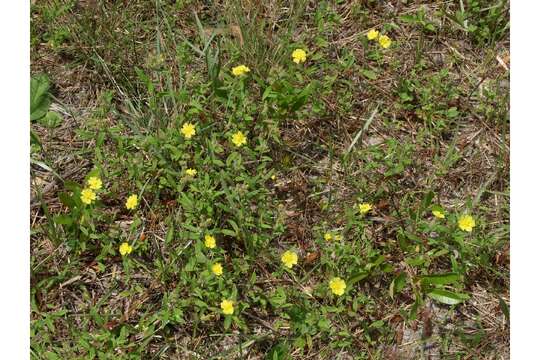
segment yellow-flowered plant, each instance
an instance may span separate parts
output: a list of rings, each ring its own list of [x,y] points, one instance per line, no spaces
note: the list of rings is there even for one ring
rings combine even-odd
[[[95,176],[91,176],[93,177],[88,178],[87,183],[89,188],[93,190],[98,190],[102,188],[102,182],[100,178]]]
[[[191,139],[196,133],[196,129],[194,124],[187,122],[189,123],[184,123],[180,131],[187,140]]]
[[[247,139],[245,135],[240,131],[237,131],[236,133],[232,135],[232,141],[235,146],[240,147],[243,145],[244,145],[247,143]]]
[[[244,65],[238,65],[240,66],[233,67],[232,70],[232,74],[235,76],[240,76],[250,72],[250,68]]]
[[[122,256],[123,256],[127,255],[131,253],[133,249],[127,242],[123,242],[119,247],[119,251]]]
[[[185,174],[186,172],[186,175],[193,177],[197,174],[197,170],[191,168],[187,168],[189,169],[186,169]]]
[[[136,208],[138,204],[138,196],[135,194],[133,194],[129,196],[126,201],[125,206],[128,210],[132,210]]]
[[[294,62],[297,64],[305,62],[307,58],[307,56],[306,52],[302,49],[295,49],[291,54],[293,62]]]
[[[92,189],[88,188],[84,189],[81,192],[80,198],[83,203],[87,205],[92,204],[96,199],[96,194]]]
[[[223,272],[223,270],[222,265],[218,262],[216,263],[214,263],[211,267],[211,271],[217,276],[221,276]]]
[[[372,210],[372,205],[368,203],[363,203],[358,205],[358,208],[361,214],[365,214]]]
[[[432,210],[432,213],[436,218],[443,219],[445,218],[445,213],[441,210]]]
[[[379,31],[375,30],[376,29],[372,29],[367,33],[366,37],[367,35],[368,40],[375,40],[379,35]]]
[[[476,224],[474,218],[470,215],[463,215],[459,217],[458,221],[458,225],[460,229],[467,232],[471,232],[475,226]]]
[[[206,234],[204,243],[206,247],[212,249],[216,247],[216,241],[214,237],[212,235]]]
[[[388,36],[384,35],[381,35],[378,40],[380,45],[382,48],[386,49],[390,46],[392,42],[390,38]]]
[[[289,268],[291,268],[298,263],[298,258],[297,254],[294,251],[288,250],[282,254],[281,260],[284,265]]]
[[[224,315],[232,315],[234,312],[234,303],[232,300],[224,299],[221,303],[220,305]]]
[[[346,284],[344,280],[339,277],[335,277],[330,280],[329,285],[330,288],[333,294],[340,296],[344,294],[346,288]]]
[[[327,241],[332,241],[334,238],[332,234],[327,232],[327,233],[324,234],[324,239]]]

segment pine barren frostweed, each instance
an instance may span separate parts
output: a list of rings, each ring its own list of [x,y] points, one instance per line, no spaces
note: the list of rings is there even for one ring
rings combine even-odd
[[[197,174],[197,170],[191,168],[187,168],[189,169],[186,169],[185,173],[189,176],[193,177]]]
[[[346,284],[345,281],[338,277],[335,277],[330,280],[329,285],[330,288],[333,294],[340,296],[344,294],[346,288]]]
[[[218,262],[216,263],[214,263],[211,267],[212,272],[217,276],[221,276],[223,272],[222,265]]]
[[[284,252],[281,258],[282,263],[283,263],[286,267],[291,268],[298,263],[298,257],[297,255],[294,251],[288,250]]]
[[[371,29],[367,34],[367,36],[368,40],[372,40],[376,39],[379,35],[379,31],[375,30],[376,29]]]
[[[334,238],[332,234],[327,232],[327,233],[324,234],[324,239],[327,241],[332,241]]]
[[[224,315],[230,315],[234,313],[234,302],[231,300],[223,299],[220,305]]]
[[[359,204],[358,207],[361,214],[365,214],[372,210],[372,205],[368,203],[361,203],[363,204]]]
[[[247,143],[247,140],[244,134],[240,131],[239,131],[232,135],[232,141],[235,146],[239,147]]]
[[[475,226],[475,221],[473,217],[469,215],[462,215],[458,220],[458,225],[460,229],[467,232],[471,232]]]
[[[296,64],[302,63],[306,61],[307,56],[306,52],[302,49],[295,49],[292,53],[291,55],[293,60]]]
[[[128,210],[132,210],[136,208],[138,204],[138,196],[135,194],[133,194],[129,196],[126,201],[125,206]]]
[[[389,47],[390,47],[392,41],[391,40],[388,36],[384,35],[383,35],[379,37],[379,43],[381,47],[385,49]]]
[[[194,124],[187,122],[189,123],[184,123],[180,131],[187,140],[191,139],[196,133],[196,129]]]
[[[233,67],[232,70],[232,74],[235,76],[240,76],[250,72],[250,68],[244,65],[238,65],[240,66]]]
[[[130,254],[132,251],[132,246],[131,246],[126,242],[125,242],[120,245],[119,250],[120,254],[123,256]]]
[[[206,247],[212,249],[216,247],[216,241],[214,237],[212,235],[206,234],[204,243]]]
[[[88,187],[93,190],[97,190],[101,189],[102,185],[102,182],[100,178],[95,176],[91,176],[87,181]]]
[[[89,188],[85,188],[87,189],[83,189],[81,192],[80,198],[83,203],[88,205],[92,203],[92,202],[96,200],[96,196],[95,192],[91,189]]]

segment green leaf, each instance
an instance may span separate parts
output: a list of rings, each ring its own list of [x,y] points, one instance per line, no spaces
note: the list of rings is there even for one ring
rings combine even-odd
[[[498,297],[499,302],[499,306],[501,310],[505,316],[508,322],[510,319],[510,317],[509,308],[505,301],[500,297]]]
[[[437,274],[421,276],[421,283],[425,285],[442,285],[454,283],[460,280],[460,275],[456,273],[447,273],[445,274]]]
[[[58,215],[54,217],[54,221],[56,224],[63,225],[70,225],[73,223],[73,219],[71,217],[64,215]]]
[[[49,94],[49,81],[46,75],[40,75],[42,76],[37,76],[31,79],[30,90],[30,120],[35,121],[45,116],[47,112],[51,102]]]
[[[422,201],[422,206],[421,210],[423,211],[428,208],[431,204],[434,196],[434,192],[432,191],[428,191],[430,192],[426,193]]]
[[[265,360],[286,360],[289,358],[288,353],[289,350],[286,341],[282,341],[277,344],[273,346],[267,354],[265,358]]]
[[[353,276],[349,278],[347,282],[348,286],[351,286],[356,283],[362,280],[368,276],[370,274],[366,271],[362,271],[353,275]]]
[[[366,69],[362,69],[361,71],[362,75],[363,75],[367,78],[371,80],[373,80],[377,79],[378,76],[374,71]]]
[[[469,296],[466,294],[457,293],[450,291],[442,289],[433,289],[427,292],[427,296],[435,300],[448,305],[455,305],[469,299]]]
[[[389,292],[392,299],[394,298],[394,294],[397,294],[401,292],[405,286],[406,282],[406,277],[405,273],[399,273],[394,279],[390,285]]]
[[[59,113],[52,111],[48,111],[46,115],[42,118],[39,121],[40,124],[49,128],[54,128],[58,126],[62,123],[63,119]]]

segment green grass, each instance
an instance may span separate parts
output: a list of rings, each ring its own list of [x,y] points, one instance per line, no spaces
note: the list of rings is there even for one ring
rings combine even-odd
[[[486,358],[508,354],[509,244],[509,117],[508,72],[501,65],[509,48],[508,2],[488,6],[484,1],[404,3],[394,7],[377,2],[271,2],[254,4],[237,1],[206,5],[198,1],[159,1],[101,2],[47,1],[32,5],[32,137],[31,328],[32,358],[211,359],[294,359]],[[81,192],[93,175],[104,182],[91,205],[81,202]],[[387,50],[365,36],[373,27],[393,40]],[[337,276],[348,284],[342,297],[332,293],[328,282]],[[470,233],[459,228],[459,217],[470,213],[477,224]],[[298,253],[298,264],[289,269],[280,260],[286,249]],[[295,48],[307,50],[307,61],[296,65],[290,57]],[[234,314],[224,315],[219,305],[225,298],[234,301]],[[196,134],[188,140],[180,130],[185,123],[195,124]],[[231,69],[242,63],[252,70],[241,77],[232,76]],[[231,137],[240,130],[247,138],[245,146],[235,146]],[[139,195],[136,209],[127,209],[124,203],[131,194]],[[134,250],[123,257],[118,251],[122,243],[130,244]],[[215,236],[217,247],[205,247],[205,235]],[[218,262],[224,267],[221,277],[212,273],[212,265]],[[359,203],[371,203],[372,210],[364,214],[359,211]],[[445,219],[436,219],[432,210],[444,211]],[[186,169],[196,169],[196,176],[186,175]]]

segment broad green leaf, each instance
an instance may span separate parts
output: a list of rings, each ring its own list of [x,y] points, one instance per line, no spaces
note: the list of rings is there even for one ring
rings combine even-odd
[[[353,276],[349,278],[347,282],[348,286],[351,286],[356,283],[362,280],[368,276],[370,274],[366,271],[362,271],[353,275]]]
[[[394,298],[394,295],[400,293],[403,289],[406,283],[406,277],[405,273],[400,273],[400,274],[396,276],[390,285],[389,292],[392,299]]]
[[[469,296],[465,294],[457,293],[450,291],[442,289],[433,289],[427,292],[427,296],[435,300],[448,305],[455,305],[469,299]]]
[[[361,71],[362,75],[363,75],[367,78],[371,80],[373,80],[377,79],[377,75],[374,71],[365,69],[364,69],[362,70]]]
[[[422,284],[441,285],[449,284],[457,282],[460,279],[460,275],[456,273],[447,273],[445,274],[437,274],[421,276],[421,280]]]
[[[33,121],[37,120],[45,116],[48,110],[51,101],[49,94],[49,79],[44,75],[40,75],[42,76],[37,76],[31,79],[30,94],[30,120]]]
[[[39,123],[40,123],[44,126],[50,128],[54,128],[58,126],[62,123],[63,119],[57,112],[52,111],[48,111],[46,115],[43,118],[39,119]]]

